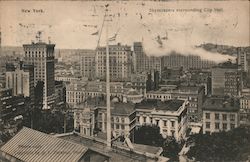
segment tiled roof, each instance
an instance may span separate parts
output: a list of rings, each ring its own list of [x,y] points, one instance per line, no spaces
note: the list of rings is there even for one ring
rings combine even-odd
[[[62,161],[68,162],[68,161],[72,162],[76,162],[80,160],[80,159],[85,153],[88,149],[88,148],[76,143],[71,142],[58,138],[49,135],[29,128],[25,127],[21,130],[11,139],[3,146],[2,146],[0,150],[22,161],[29,162],[64,162]]]

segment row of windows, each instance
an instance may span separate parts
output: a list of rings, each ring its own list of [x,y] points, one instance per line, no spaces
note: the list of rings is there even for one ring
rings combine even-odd
[[[229,124],[225,123],[222,123],[222,128],[223,130],[227,130]],[[206,122],[206,128],[209,129],[211,128],[211,123],[210,122]],[[216,122],[214,126],[215,126],[215,129],[220,129],[220,123],[218,123]],[[230,124],[229,130],[230,129],[234,129],[235,128],[235,124]]]
[[[235,117],[236,119],[235,114],[230,114],[229,119],[230,117],[230,121],[235,121]],[[228,118],[228,114],[222,114],[222,120],[226,121]],[[215,113],[215,120],[220,120],[220,114],[219,113]],[[211,114],[209,113],[205,113],[206,120],[207,119],[211,119]]]
[[[125,121],[125,120],[122,116],[121,118],[117,117],[111,117],[111,121],[114,122],[120,123],[118,122],[124,123]]]
[[[146,96],[149,98],[157,99],[155,98],[159,99],[163,97],[165,99],[171,99],[171,96],[166,96],[156,95],[152,95],[150,94]],[[142,85],[142,84],[141,83],[141,85]]]
[[[170,121],[171,123],[171,127],[175,127],[175,121]],[[163,126],[167,127],[165,126],[167,126],[167,121],[165,120],[163,120]],[[148,123],[146,121],[147,117],[143,117],[143,123]],[[151,116],[149,119],[151,124],[153,124],[153,119]],[[159,125],[159,120],[155,120],[155,124],[158,125]]]

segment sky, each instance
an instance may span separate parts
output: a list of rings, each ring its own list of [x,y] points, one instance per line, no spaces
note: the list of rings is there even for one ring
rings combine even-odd
[[[117,0],[112,2],[94,1],[20,1],[0,1],[0,23],[2,35],[2,46],[21,46],[32,41],[36,41],[36,35],[37,31],[42,31],[41,39],[46,42],[50,39],[52,43],[56,43],[56,48],[84,49],[94,49],[97,45],[100,36],[100,45],[105,45],[106,35],[106,28],[108,25],[108,38],[112,37],[116,35],[116,40],[109,43],[114,44],[119,43],[131,45],[136,41],[142,41],[146,52],[150,55],[163,55],[175,51],[185,54],[196,54],[207,59],[214,59],[212,55],[194,47],[203,43],[212,43],[237,46],[249,46],[250,40],[250,33],[249,29],[250,19],[250,8],[249,1],[171,1],[165,2],[121,1]],[[100,32],[105,12],[105,4],[109,4],[108,19],[105,23],[102,32]],[[218,54],[218,59],[228,59],[224,57]],[[99,34],[95,35],[96,31]]]

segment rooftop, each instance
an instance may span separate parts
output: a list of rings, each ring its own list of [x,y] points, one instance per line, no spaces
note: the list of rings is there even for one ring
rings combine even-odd
[[[92,137],[82,136],[75,133],[70,135],[65,136],[61,136],[60,138],[74,142],[82,144],[88,147],[92,150],[97,151],[104,154],[108,154],[111,158],[110,157],[110,162],[133,162],[138,161],[136,162],[149,161],[157,161],[156,159],[150,158],[146,156],[144,155],[146,154],[139,154],[132,151],[127,147],[119,145],[113,144],[111,149],[107,149],[107,147],[103,140],[99,139],[100,138]],[[145,149],[143,150],[137,150],[143,153],[149,151],[149,153],[153,153],[158,152],[156,151],[160,149],[155,147],[149,148],[152,146],[148,146],[148,147],[137,145],[139,146],[135,146],[135,150],[140,149]],[[119,149],[121,148],[127,148],[125,149]]]
[[[184,92],[188,92],[192,91],[193,92],[197,92],[202,89],[202,86],[180,86],[180,88],[179,86],[177,90]]]
[[[3,146],[2,146],[0,150],[22,161],[51,161],[55,162],[66,161],[79,161],[80,159],[88,149],[88,148],[82,145],[68,141],[58,138],[52,136],[32,129],[24,127],[23,129],[22,129],[11,139]]]
[[[135,105],[131,103],[127,103],[117,102],[118,103],[114,103],[114,107],[115,108],[111,109],[111,113],[115,115],[129,115],[135,111]]]
[[[240,106],[238,101],[234,99],[230,98],[219,97],[213,96],[214,97],[210,97],[206,99],[203,105],[203,110],[218,111],[237,112],[239,110]]]
[[[151,100],[145,100],[140,103],[136,104],[136,109],[152,109],[168,111],[176,111],[182,106],[185,101],[184,100],[172,99],[173,100],[169,100],[162,102],[163,101]]]
[[[142,95],[134,89],[130,89],[129,91],[128,89],[127,95],[132,96]]]
[[[229,61],[221,63],[217,66],[214,67],[218,68],[229,69],[237,69],[238,68],[238,64],[234,63],[230,62],[232,61]]]

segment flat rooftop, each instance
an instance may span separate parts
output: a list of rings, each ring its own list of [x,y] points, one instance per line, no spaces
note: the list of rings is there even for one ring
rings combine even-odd
[[[210,97],[206,99],[202,107],[204,109],[202,110],[218,111],[235,112],[237,112],[240,108],[240,106],[239,101],[235,100],[236,99],[232,99],[226,98],[226,99],[222,97]]]
[[[156,100],[145,100],[140,103],[136,104],[136,109],[152,109],[168,111],[176,111],[182,106],[185,101],[183,100],[174,99],[172,100],[164,101],[164,102]]]

